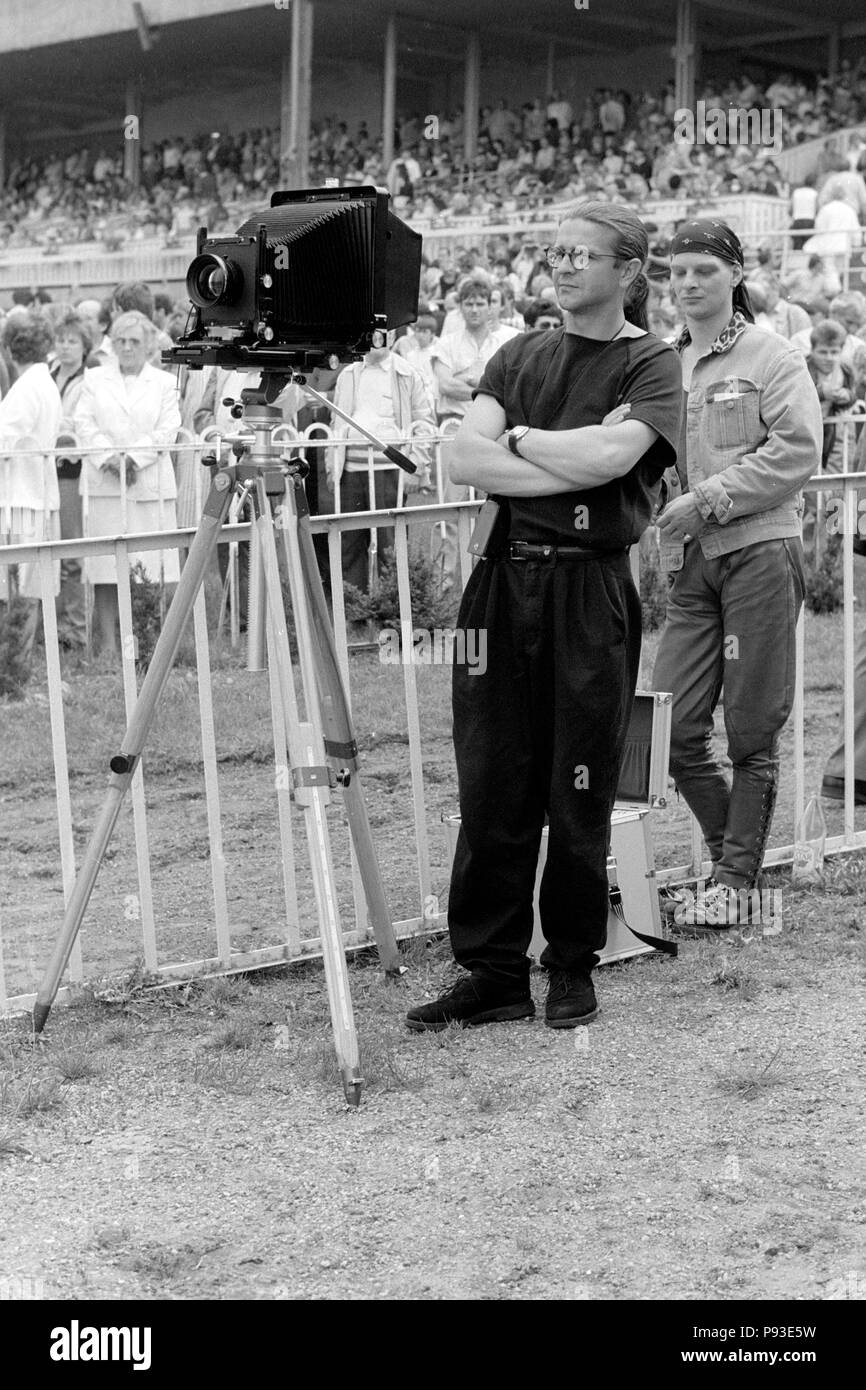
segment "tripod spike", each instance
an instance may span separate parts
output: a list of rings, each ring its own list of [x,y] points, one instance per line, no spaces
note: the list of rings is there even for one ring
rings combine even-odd
[[[343,1088],[347,1104],[350,1108],[357,1108],[360,1104],[363,1086],[363,1079],[358,1068],[342,1067]]]

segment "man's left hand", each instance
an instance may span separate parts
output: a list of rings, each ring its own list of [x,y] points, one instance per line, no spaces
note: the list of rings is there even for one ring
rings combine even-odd
[[[699,534],[704,526],[704,520],[693,497],[688,493],[670,501],[658,518],[656,523],[664,539],[671,541],[682,542]]]

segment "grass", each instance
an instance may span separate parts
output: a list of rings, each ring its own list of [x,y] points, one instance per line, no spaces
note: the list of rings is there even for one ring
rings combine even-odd
[[[230,1021],[219,1028],[204,1041],[204,1047],[215,1050],[245,1050],[251,1048],[256,1040],[256,1029],[252,1021],[245,1019],[236,1021]]]
[[[731,1074],[719,1076],[718,1084],[723,1093],[745,1100],[753,1100],[769,1088],[783,1085],[786,1079],[784,1073],[774,1069],[784,1045],[780,1042],[767,1061],[761,1065],[755,1063],[745,1068],[735,1069]]]
[[[751,972],[740,964],[730,965],[724,957],[721,966],[711,980],[711,984],[718,986],[729,992],[735,992],[738,999],[749,1002],[756,998],[760,990],[760,985]]]
[[[98,1068],[85,1046],[79,1044],[64,1048],[52,1057],[52,1062],[63,1082],[68,1084],[89,1079],[97,1073]]]
[[[246,1053],[239,1055],[235,1050],[194,1058],[190,1072],[191,1081],[204,1088],[236,1094],[243,1094],[248,1090],[250,1079],[250,1067]]]
[[[57,1108],[62,1102],[59,1079],[34,1066],[20,1071],[0,1075],[0,1116],[4,1116],[7,1121],[25,1120],[36,1114]]]

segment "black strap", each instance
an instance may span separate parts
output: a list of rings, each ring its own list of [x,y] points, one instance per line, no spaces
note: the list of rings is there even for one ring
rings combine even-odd
[[[617,885],[609,888],[609,904],[611,909],[626,928],[640,941],[658,951],[673,957],[678,956],[678,948],[677,943],[661,937],[640,933],[629,924],[625,916],[622,900],[621,890]]]

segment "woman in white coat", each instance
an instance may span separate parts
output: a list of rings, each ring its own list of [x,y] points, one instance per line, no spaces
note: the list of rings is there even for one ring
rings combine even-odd
[[[111,328],[111,341],[116,360],[87,371],[75,415],[75,430],[80,446],[98,451],[87,455],[81,478],[85,536],[100,536],[176,529],[176,483],[170,452],[181,424],[176,377],[148,364],[156,329],[140,311],[121,313]],[[115,564],[111,556],[90,558],[86,565],[86,577],[94,586],[97,625],[103,650],[118,651],[118,613]],[[142,562],[147,577],[173,584],[179,577],[178,553],[174,549],[130,554],[130,564]]]
[[[62,414],[61,398],[45,361],[54,339],[49,324],[39,315],[17,311],[9,315],[3,329],[3,341],[18,374],[0,404],[0,543],[23,543],[59,539],[59,487],[52,453]],[[10,601],[16,594],[28,603],[28,611],[20,636],[22,661],[29,662],[38,626],[40,583],[36,564],[21,564],[10,586],[8,566],[0,567],[0,601]],[[59,564],[54,564],[55,593],[59,587]]]

